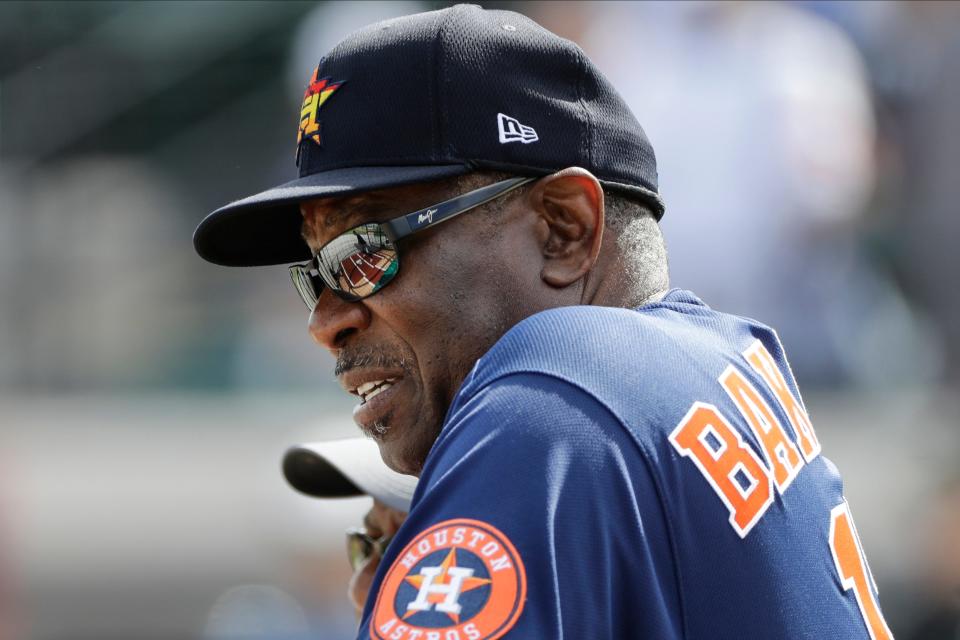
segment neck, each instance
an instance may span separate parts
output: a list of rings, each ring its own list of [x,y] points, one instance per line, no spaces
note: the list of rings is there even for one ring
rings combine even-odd
[[[584,279],[579,304],[611,307],[634,308],[661,300],[669,288],[657,286],[651,287],[642,285],[642,274],[633,273],[618,255],[601,254],[594,267]]]

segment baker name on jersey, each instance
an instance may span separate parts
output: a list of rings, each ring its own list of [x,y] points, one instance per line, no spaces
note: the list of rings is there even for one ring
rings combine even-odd
[[[731,363],[718,378],[719,384],[731,399],[759,445],[759,453],[745,441],[742,434],[715,405],[698,401],[694,403],[669,436],[669,441],[680,454],[692,460],[730,512],[729,522],[741,538],[745,537],[761,518],[774,500],[774,491],[782,494],[788,488],[804,465],[813,461],[822,449],[800,397],[794,395],[772,356],[761,341],[757,340],[741,354],[746,362],[742,370]],[[789,425],[792,434],[784,427],[784,423],[757,388],[750,381],[744,371],[752,371],[765,387]]]

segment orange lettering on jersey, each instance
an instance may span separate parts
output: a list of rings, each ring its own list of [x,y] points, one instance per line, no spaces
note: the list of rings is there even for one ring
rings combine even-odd
[[[674,447],[682,456],[690,457],[727,507],[730,514],[729,522],[741,538],[745,537],[762,516],[773,500],[772,478],[757,454],[744,442],[742,437],[719,412],[713,405],[696,401],[668,438]]]
[[[761,341],[756,340],[743,354],[752,367],[764,380],[773,392],[797,435],[797,441],[806,461],[810,463],[821,451],[821,446],[817,438],[808,415],[802,404],[791,392],[782,374],[768,350],[763,345]]]
[[[719,381],[728,394],[735,403],[761,444],[773,473],[775,482],[781,493],[790,485],[804,464],[795,445],[789,438],[773,412],[750,382],[731,364],[720,377]]]

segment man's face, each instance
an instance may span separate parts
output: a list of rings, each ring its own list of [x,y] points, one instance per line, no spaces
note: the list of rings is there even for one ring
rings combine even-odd
[[[328,348],[337,359],[337,378],[351,394],[371,383],[390,382],[379,394],[356,406],[353,417],[362,430],[377,440],[386,463],[397,471],[417,475],[461,383],[477,359],[511,326],[532,312],[530,290],[537,287],[539,247],[532,231],[533,218],[524,214],[522,193],[492,203],[493,211],[471,211],[399,242],[400,264],[398,276],[378,293],[357,302],[345,302],[325,289],[310,317],[309,330],[315,341]],[[394,188],[343,199],[322,199],[301,204],[304,236],[314,253],[331,239],[362,223],[384,221],[460,194],[448,182]]]

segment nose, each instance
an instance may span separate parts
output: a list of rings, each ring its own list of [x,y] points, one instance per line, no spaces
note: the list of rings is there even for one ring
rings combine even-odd
[[[335,350],[341,348],[348,337],[364,330],[370,325],[370,312],[362,302],[348,302],[335,295],[327,288],[321,294],[318,301],[309,318],[308,327],[309,332],[314,341],[330,350]]]

